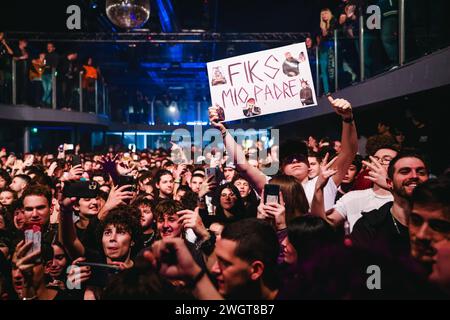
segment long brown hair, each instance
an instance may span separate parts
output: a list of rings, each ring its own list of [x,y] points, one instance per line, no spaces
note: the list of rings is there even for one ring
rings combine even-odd
[[[286,210],[286,220],[288,224],[293,218],[309,213],[309,204],[302,186],[294,177],[282,174],[273,177],[270,181],[271,184],[279,185],[282,193],[285,204]]]

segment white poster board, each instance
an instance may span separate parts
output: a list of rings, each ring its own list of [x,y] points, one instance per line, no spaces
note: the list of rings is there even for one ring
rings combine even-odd
[[[317,101],[305,42],[291,45],[230,58],[207,63],[208,74],[212,105],[220,107],[221,121],[231,121],[318,105]]]

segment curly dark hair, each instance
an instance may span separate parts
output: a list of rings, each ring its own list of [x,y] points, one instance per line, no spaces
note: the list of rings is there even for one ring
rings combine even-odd
[[[109,212],[105,219],[101,221],[97,228],[97,240],[101,247],[102,242],[103,232],[107,226],[112,225],[116,227],[120,226],[127,232],[131,234],[131,240],[135,243],[131,250],[131,258],[134,258],[139,251],[143,248],[143,236],[141,227],[138,218],[135,214],[130,214],[130,210],[133,207],[127,206],[119,206]],[[137,210],[134,207],[133,211]]]

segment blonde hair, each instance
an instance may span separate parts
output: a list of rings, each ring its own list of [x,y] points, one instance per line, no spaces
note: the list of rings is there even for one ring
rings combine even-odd
[[[320,17],[320,28],[322,29],[326,29],[328,31],[330,28],[330,24],[333,18],[334,18],[333,14],[329,8],[325,8],[321,10]],[[329,12],[330,16],[330,18],[326,23],[322,18],[322,12]]]

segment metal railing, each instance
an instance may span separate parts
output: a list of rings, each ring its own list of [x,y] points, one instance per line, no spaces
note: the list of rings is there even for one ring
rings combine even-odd
[[[31,81],[28,78],[29,74],[20,74],[18,71],[18,63],[14,60],[11,61],[11,75],[10,88],[4,91],[11,91],[11,96],[4,99],[0,99],[0,103],[19,105],[17,104],[28,105],[43,108],[50,108],[54,110],[60,110],[86,112],[110,116],[109,96],[109,90],[103,78],[87,80],[84,71],[80,71],[73,79],[58,73],[57,69],[51,68],[51,76],[50,87],[44,87],[42,78]],[[29,92],[23,93],[24,88],[20,87],[26,80],[28,84],[27,88]],[[44,95],[50,95],[51,98],[50,103],[43,101]],[[2,90],[9,88],[9,84],[0,88]],[[91,87],[86,86],[91,80]],[[19,91],[21,96],[19,97]]]

